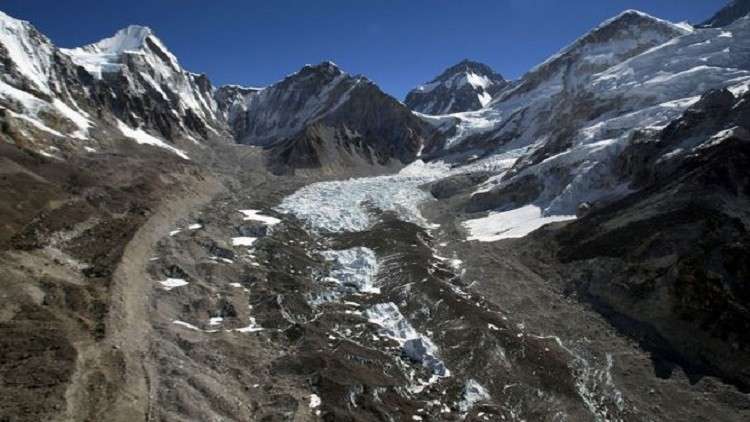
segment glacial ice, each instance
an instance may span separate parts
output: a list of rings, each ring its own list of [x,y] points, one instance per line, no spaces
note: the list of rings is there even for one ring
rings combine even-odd
[[[398,342],[401,346],[405,355],[429,369],[437,376],[450,376],[450,372],[438,356],[437,348],[429,338],[417,332],[401,313],[394,303],[389,302],[375,305],[365,312],[369,321],[381,327],[381,335],[388,337]]]
[[[333,250],[325,251],[321,253],[326,259],[332,263],[332,268],[327,279],[338,284],[344,289],[350,289],[357,292],[370,293],[380,293],[380,289],[374,286],[374,278],[377,271],[377,261],[375,253],[371,249],[363,247],[356,247],[351,249],[341,250]]]
[[[369,210],[395,211],[401,219],[428,228],[432,227],[419,211],[419,205],[432,197],[418,187],[448,173],[444,164],[425,164],[419,161],[404,169],[397,175],[352,179],[344,181],[321,182],[306,186],[284,199],[276,209],[281,212],[293,214],[305,222],[312,231],[323,232],[357,232],[369,229],[375,222]]]

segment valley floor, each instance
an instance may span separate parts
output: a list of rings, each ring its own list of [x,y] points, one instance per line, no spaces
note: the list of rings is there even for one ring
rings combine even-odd
[[[262,421],[369,420],[550,420],[593,421],[748,420],[749,397],[710,376],[693,383],[677,368],[669,378],[656,377],[650,355],[611,326],[605,319],[568,290],[542,235],[491,243],[466,241],[467,232],[448,206],[434,199],[421,187],[439,174],[427,166],[414,165],[396,175],[354,179],[333,176],[275,176],[263,170],[263,152],[254,148],[232,147],[213,174],[176,164],[173,173],[181,176],[161,185],[145,176],[148,195],[135,191],[131,182],[94,200],[103,188],[90,181],[50,190],[50,212],[28,223],[16,215],[22,230],[6,240],[1,261],[10,276],[1,288],[6,300],[0,310],[3,345],[1,418],[5,420],[257,420]],[[43,164],[8,154],[5,173],[23,179],[30,173],[45,178]],[[127,215],[139,216],[118,232],[113,229]],[[35,406],[31,396],[43,390],[45,399]],[[83,200],[88,206],[68,208],[63,205]],[[164,161],[144,167],[163,169]],[[541,229],[551,232],[565,222]]]

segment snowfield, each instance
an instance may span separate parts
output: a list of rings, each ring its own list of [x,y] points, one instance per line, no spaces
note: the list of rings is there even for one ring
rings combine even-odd
[[[523,207],[509,211],[497,213],[491,213],[486,217],[465,221],[463,224],[468,230],[470,234],[467,240],[475,240],[485,242],[494,242],[502,239],[519,238],[524,237],[535,230],[549,223],[574,220],[576,216],[543,216],[541,208],[534,205],[528,205]]]

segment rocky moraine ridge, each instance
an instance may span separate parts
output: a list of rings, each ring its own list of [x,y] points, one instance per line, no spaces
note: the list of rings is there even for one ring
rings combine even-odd
[[[78,48],[59,48],[29,23],[0,14],[0,294],[0,420],[182,421],[203,420],[302,421],[742,421],[750,419],[750,288],[750,199],[750,2],[736,0],[701,24],[674,23],[630,9],[600,24],[515,81],[508,81],[484,64],[464,60],[411,92],[402,104],[364,76],[348,74],[332,62],[309,65],[267,87],[213,86],[208,77],[187,71],[150,28],[130,26],[101,41]]]

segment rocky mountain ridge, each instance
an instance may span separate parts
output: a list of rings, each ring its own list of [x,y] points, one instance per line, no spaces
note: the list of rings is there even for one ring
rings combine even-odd
[[[27,22],[17,20],[3,14],[0,20],[3,35],[0,39],[4,54],[6,71],[3,75],[2,99],[9,122],[13,122],[13,138],[30,138],[34,144],[45,138],[59,140],[72,137],[76,142],[41,143],[37,150],[54,156],[77,150],[81,152],[118,147],[112,137],[129,138],[139,143],[154,145],[186,157],[185,149],[197,149],[200,139],[220,138],[224,128],[217,116],[212,86],[206,77],[183,70],[175,58],[148,28],[131,26],[98,43],[76,49],[59,49]]]
[[[34,144],[51,135],[53,139],[73,138],[79,141],[63,143],[63,147],[39,144],[36,150],[51,155],[63,155],[67,149],[89,151],[117,147],[112,135],[159,147],[185,158],[192,154],[206,155],[205,147],[215,142],[232,141],[275,149],[273,156],[282,161],[270,163],[281,171],[320,166],[385,165],[411,162],[432,135],[432,129],[414,116],[405,107],[362,76],[349,76],[331,62],[306,67],[276,84],[262,89],[227,86],[216,89],[206,76],[185,71],[174,56],[148,27],[130,26],[99,42],[73,49],[59,49],[28,23],[2,15],[2,42],[6,69],[1,96],[14,137],[20,139],[31,132]]]

